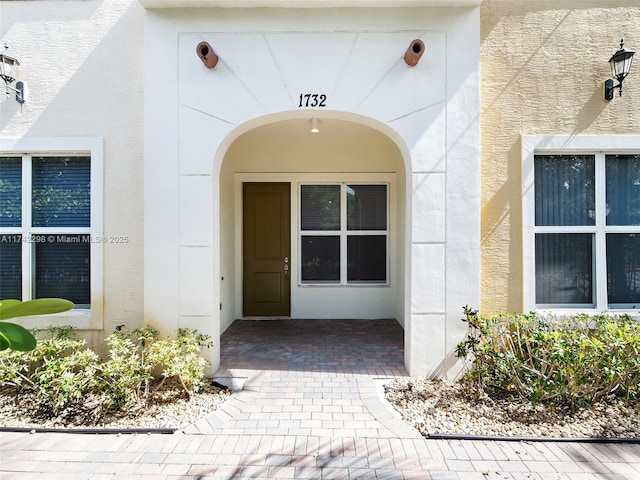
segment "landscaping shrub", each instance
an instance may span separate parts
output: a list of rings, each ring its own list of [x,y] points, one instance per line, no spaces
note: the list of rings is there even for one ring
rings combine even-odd
[[[161,374],[163,378],[177,378],[187,396],[190,391],[197,390],[203,386],[204,372],[208,362],[199,355],[203,348],[212,346],[209,337],[191,329],[178,329],[177,340],[165,339],[155,341],[148,346],[147,353],[147,361],[151,364],[162,368]]]
[[[35,402],[38,415],[49,418],[80,416],[85,422],[88,417],[96,423],[108,413],[124,411],[151,398],[150,386],[155,374],[162,377],[159,389],[166,378],[175,378],[182,387],[185,397],[197,391],[204,385],[204,372],[208,362],[199,355],[203,348],[211,346],[209,337],[194,330],[180,329],[176,339],[159,339],[159,332],[151,327],[146,326],[132,331],[122,330],[112,333],[107,339],[110,348],[108,358],[102,359],[90,349],[85,348],[85,342],[74,339],[71,327],[53,327],[48,330],[50,338],[39,340],[34,350],[27,352],[8,350],[0,351],[0,388],[10,389],[19,396],[29,396],[31,402]]]
[[[470,332],[467,338],[457,346],[457,356],[469,360],[471,365],[463,380],[482,390],[497,389],[532,402],[545,401],[555,401],[572,405],[589,404],[610,395],[628,398],[638,398],[640,386],[640,324],[627,315],[614,316],[609,314],[587,315],[578,315],[565,320],[558,320],[535,313],[506,315],[502,314],[484,316],[466,306],[464,320],[469,324]]]
[[[102,363],[101,370],[105,389],[108,393],[105,405],[106,410],[124,410],[137,403],[148,394],[148,385],[152,377],[150,373],[151,366],[146,363],[142,354],[142,347],[128,336],[119,332],[114,332],[106,340],[109,346],[109,357]]]
[[[12,389],[20,394],[33,394],[37,400],[36,410],[39,415],[55,417],[62,415],[69,409],[83,409],[92,403],[88,398],[101,391],[101,382],[98,374],[99,358],[92,350],[83,350],[85,342],[72,338],[71,327],[51,327],[49,330],[50,338],[38,341],[36,347],[29,352],[9,351],[0,351],[0,387]]]

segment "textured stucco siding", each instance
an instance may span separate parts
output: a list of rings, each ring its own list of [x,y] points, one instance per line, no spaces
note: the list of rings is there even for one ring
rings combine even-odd
[[[105,243],[103,253],[103,330],[81,332],[94,348],[104,350],[103,336],[119,324],[135,327],[142,323],[143,271],[143,163],[142,158],[143,136],[142,60],[143,54],[143,8],[136,0],[89,1],[81,2],[36,2],[24,1],[0,2],[0,40],[10,45],[9,54],[20,60],[19,80],[25,81],[29,89],[28,101],[22,107],[9,96],[0,100],[0,139],[19,139],[33,141],[42,138],[64,141],[66,137],[93,137],[102,139],[104,152],[103,187],[103,236],[124,236],[128,243]]]
[[[620,39],[624,38],[626,48],[640,51],[640,4],[635,0],[619,1],[571,0],[567,1],[485,0],[481,7],[481,41],[482,221],[481,234],[482,256],[482,311],[520,311],[523,307],[523,283],[521,139],[523,135],[627,135],[640,133],[640,66],[637,60],[624,84],[623,97],[607,103],[603,98],[603,82],[610,77],[609,57],[619,48]]]

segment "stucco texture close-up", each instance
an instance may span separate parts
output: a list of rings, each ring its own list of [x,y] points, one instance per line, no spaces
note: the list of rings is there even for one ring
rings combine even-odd
[[[637,135],[640,130],[640,78],[635,67],[625,81],[623,95],[608,102],[603,99],[603,83],[612,76],[608,61],[620,46],[620,40],[624,37],[624,47],[633,50],[640,48],[640,4],[635,0],[579,0],[567,1],[485,0],[481,6],[481,115],[482,149],[481,238],[482,252],[481,309],[486,312],[523,310],[523,260],[522,167],[521,138],[527,135]]]

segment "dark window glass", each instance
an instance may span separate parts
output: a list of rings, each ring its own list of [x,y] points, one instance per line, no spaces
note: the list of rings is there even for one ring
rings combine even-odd
[[[606,176],[606,204],[607,214],[606,221],[607,225],[640,225],[640,155],[609,155],[605,156]]]
[[[74,302],[76,308],[88,308],[90,303],[90,244],[88,235],[76,235],[48,234],[45,242],[35,244],[35,298],[60,297]]]
[[[349,185],[346,187],[347,197],[347,228],[351,231],[374,230],[387,230],[387,185]]]
[[[536,303],[541,304],[594,304],[593,293],[593,271],[592,248],[593,234],[554,234],[536,234],[535,241]]]
[[[303,185],[301,188],[301,229],[304,231],[323,231],[340,230],[340,185]]]
[[[302,282],[340,282],[340,236],[302,236],[301,241],[302,263],[301,270]]]
[[[347,240],[347,276],[349,282],[386,282],[386,276],[387,264],[386,253],[387,248],[386,236],[382,235],[368,236],[350,235]]]
[[[0,299],[11,299],[22,300],[22,270],[21,266],[22,246],[22,235],[5,234],[0,236]]]
[[[609,304],[630,304],[635,308],[640,307],[640,234],[607,234],[606,239],[607,249],[607,287]]]
[[[541,155],[535,157],[535,226],[562,226],[595,225],[595,157],[590,155]]]
[[[53,227],[57,226],[74,227],[90,227],[90,157],[33,157],[33,184],[32,225],[38,227]]]
[[[0,157],[0,227],[21,227],[21,222],[22,172],[22,159],[18,157]]]

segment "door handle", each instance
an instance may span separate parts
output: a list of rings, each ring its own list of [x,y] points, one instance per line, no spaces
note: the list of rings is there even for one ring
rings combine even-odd
[[[289,268],[289,259],[290,258],[286,257],[284,259],[284,273],[287,274],[288,274]]]

